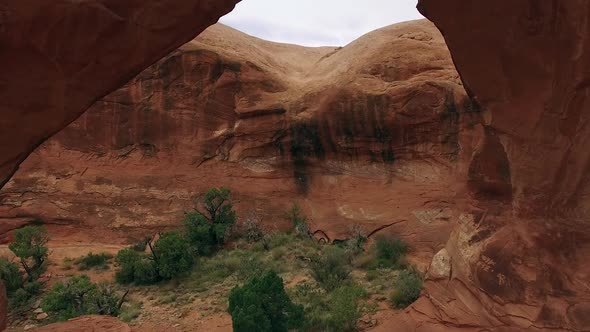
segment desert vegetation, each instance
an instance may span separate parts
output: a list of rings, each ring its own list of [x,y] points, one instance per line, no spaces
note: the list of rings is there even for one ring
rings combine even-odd
[[[47,244],[48,238],[45,228],[40,226],[27,226],[22,228],[15,230],[14,241],[10,243],[9,248],[13,253],[16,258],[17,262],[12,261],[6,258],[0,257],[0,277],[5,283],[10,302],[11,307],[16,308],[25,305],[34,299],[41,291],[42,285],[37,281],[45,269],[48,252]]]
[[[104,283],[98,284],[91,282],[89,278],[85,275],[81,275],[70,278],[63,282],[58,282],[44,295],[41,306],[46,314],[48,313],[49,321],[58,321],[65,320],[83,315],[93,314],[118,316],[123,302],[125,298],[118,295],[111,285]]]
[[[301,327],[304,319],[303,307],[293,303],[285,291],[283,281],[274,271],[269,271],[260,275],[256,275],[251,278],[242,286],[237,286],[230,292],[228,310],[232,317],[233,330],[237,332],[257,331],[266,332],[286,332]]]
[[[104,270],[109,268],[108,263],[113,259],[113,255],[106,253],[93,254],[92,251],[86,255],[74,260],[74,264],[78,266],[78,269],[82,271],[87,270],[93,269]]]
[[[47,244],[49,240],[46,229],[42,226],[26,226],[15,231],[14,241],[8,246],[15,256],[16,262],[0,256],[0,277],[6,285],[11,310],[21,316],[26,316],[28,311],[34,307],[41,307],[34,310],[34,314],[45,323],[64,320],[82,315],[91,314],[118,316],[126,294],[121,294],[112,284],[106,283],[97,284],[90,281],[89,277],[85,275],[74,276],[58,282],[49,289],[41,282],[41,277],[46,268],[49,251]],[[90,253],[77,259],[67,259],[63,261],[70,265],[75,264],[79,270],[106,269],[108,261],[112,259],[112,255],[105,253],[96,254]],[[33,302],[40,303],[35,306]]]
[[[311,234],[308,219],[299,205],[295,204],[287,208],[283,216],[290,226],[290,232],[278,232],[264,223],[259,212],[249,212],[240,223],[233,208],[231,192],[224,188],[213,188],[195,200],[195,210],[186,213],[176,229],[143,239],[118,252],[115,256],[105,253],[91,253],[74,259],[64,258],[64,271],[76,266],[79,271],[107,271],[114,263],[114,283],[95,283],[86,275],[71,276],[45,290],[37,280],[43,271],[48,252],[46,231],[41,227],[27,227],[17,230],[14,243],[9,246],[16,256],[16,261],[0,258],[0,278],[5,281],[12,305],[17,306],[42,297],[41,308],[49,317],[46,321],[63,320],[87,314],[114,315],[129,323],[142,316],[142,305],[173,308],[180,313],[186,308],[199,309],[203,315],[226,312],[231,314],[234,331],[356,331],[361,317],[373,315],[379,307],[405,308],[418,298],[422,285],[422,276],[406,262],[407,245],[394,236],[380,235],[370,240],[359,226],[351,226],[349,238],[332,244],[320,243]]]

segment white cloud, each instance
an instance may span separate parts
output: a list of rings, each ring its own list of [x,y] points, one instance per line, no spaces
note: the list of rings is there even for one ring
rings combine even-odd
[[[422,18],[416,7],[417,0],[271,0],[242,0],[231,13],[221,18],[220,22],[257,37],[273,41],[311,46],[343,46],[356,39],[366,33],[390,24]]]

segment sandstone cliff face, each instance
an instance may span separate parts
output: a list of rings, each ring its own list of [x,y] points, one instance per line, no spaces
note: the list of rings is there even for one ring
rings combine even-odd
[[[183,0],[149,1],[135,0],[47,1],[24,0],[20,1],[4,1],[0,3],[0,63],[2,67],[0,71],[0,110],[2,117],[0,124],[0,187],[7,181],[19,165],[35,147],[73,121],[98,99],[122,85],[141,71],[192,38],[232,9],[239,0]]]
[[[590,253],[588,220],[588,150],[584,144],[590,139],[587,122],[589,46],[588,2],[529,1],[495,2],[421,0],[418,8],[442,30],[466,89],[483,111],[478,143],[468,159],[467,184],[477,213],[465,214],[459,218],[447,244],[452,274],[448,280],[426,283],[426,294],[402,317],[408,329],[422,331],[458,329],[503,331],[524,330],[590,331],[590,268],[585,259]]]
[[[101,100],[88,112],[33,153],[2,191],[1,219],[10,229],[34,219],[94,233],[97,241],[106,229],[113,230],[121,241],[178,224],[184,212],[192,207],[192,197],[212,186],[228,186],[236,195],[238,208],[242,215],[255,208],[265,214],[265,222],[282,227],[281,213],[293,202],[299,202],[310,216],[313,228],[324,231],[331,240],[346,237],[351,224],[360,224],[368,231],[393,223],[386,231],[396,232],[414,244],[424,266],[447,240],[452,226],[450,218],[458,216],[457,203],[452,198],[464,189],[453,182],[454,174],[467,172],[459,152],[472,146],[471,125],[479,122],[478,113],[466,97],[443,41],[435,27],[425,20],[387,27],[371,33],[343,48],[308,48],[262,41],[221,25],[212,26],[200,36],[146,70],[124,87]],[[110,233],[102,241],[114,241]]]

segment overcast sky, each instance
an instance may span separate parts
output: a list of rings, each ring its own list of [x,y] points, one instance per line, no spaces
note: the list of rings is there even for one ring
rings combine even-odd
[[[221,18],[220,22],[257,37],[278,42],[290,43],[309,46],[343,46],[366,33],[381,27],[395,23],[422,18],[416,7],[417,0],[247,0],[242,0],[231,13]]]

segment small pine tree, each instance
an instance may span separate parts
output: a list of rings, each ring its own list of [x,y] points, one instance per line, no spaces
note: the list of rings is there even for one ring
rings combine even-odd
[[[238,332],[283,332],[300,327],[303,323],[303,307],[292,302],[285,291],[282,279],[275,272],[271,271],[259,276],[255,276],[249,280],[246,284],[241,287],[235,287],[230,293],[228,310],[232,317],[233,331]]]
[[[176,232],[169,232],[167,233],[163,233],[154,245],[153,252],[156,262],[158,270],[158,274],[164,279],[170,279],[178,276],[190,270],[193,265],[193,257],[191,252],[189,243],[180,235]]]
[[[9,249],[18,257],[22,266],[28,275],[28,281],[34,281],[40,276],[44,268],[43,264],[47,258],[48,252],[47,244],[48,240],[47,232],[45,228],[41,226],[28,226],[15,230],[15,241],[9,245]]]

